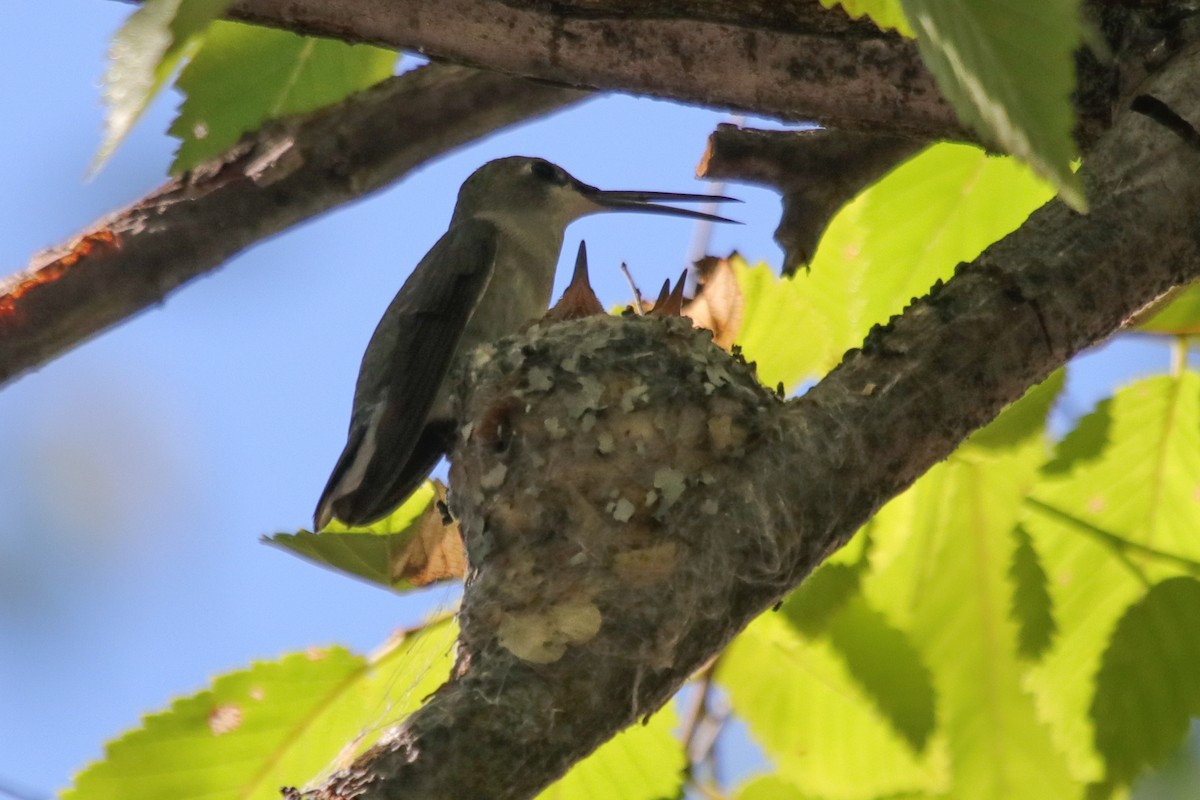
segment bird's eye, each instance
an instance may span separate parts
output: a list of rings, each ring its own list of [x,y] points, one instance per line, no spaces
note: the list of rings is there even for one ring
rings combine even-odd
[[[550,163],[543,161],[534,161],[530,167],[531,173],[536,177],[543,180],[554,183],[562,183],[563,181],[559,170]]]

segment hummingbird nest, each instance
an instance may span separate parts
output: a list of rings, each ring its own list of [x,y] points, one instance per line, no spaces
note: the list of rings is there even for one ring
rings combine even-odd
[[[745,454],[769,436],[781,400],[758,383],[752,366],[713,345],[710,332],[694,329],[687,318],[593,316],[565,321],[542,321],[493,345],[479,348],[458,377],[457,418],[464,421],[452,451],[450,508],[460,524],[470,562],[461,614],[459,674],[489,663],[505,670],[520,662],[542,676],[557,669],[569,675],[582,658],[597,692],[607,672],[638,676],[676,664],[676,643],[700,621],[724,614],[733,582],[762,577],[738,574],[738,564],[778,565],[773,536],[759,528],[755,502],[738,471]],[[638,699],[637,678],[623,693],[634,717],[658,705]],[[619,681],[604,690],[621,696]]]

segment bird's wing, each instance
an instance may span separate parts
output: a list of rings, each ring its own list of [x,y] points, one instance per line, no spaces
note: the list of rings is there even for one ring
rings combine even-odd
[[[409,465],[468,322],[493,275],[496,233],[491,223],[473,219],[452,227],[429,251],[395,297],[375,331],[364,356],[355,393],[354,412],[345,449],[334,468],[314,514],[315,530],[319,530],[335,515],[347,524],[365,524],[388,514],[403,498],[396,499],[396,485],[413,482]],[[427,453],[419,455],[424,474],[432,467]]]

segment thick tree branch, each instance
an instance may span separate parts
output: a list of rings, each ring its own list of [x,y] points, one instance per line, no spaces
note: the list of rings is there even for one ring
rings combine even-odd
[[[563,3],[514,0],[236,0],[229,14],[236,19],[308,33],[417,51],[435,57],[562,84],[651,95],[789,119],[813,120],[842,129],[901,132],[926,139],[961,138],[965,134],[919,57],[914,43],[881,31],[868,20],[855,22],[839,12],[826,11],[814,0],[746,2],[739,0],[657,0],[653,2],[610,0]]]
[[[751,620],[796,585],[879,508],[1071,355],[1109,336],[1139,309],[1172,287],[1200,276],[1200,152],[1146,117],[1127,112],[1093,150],[1082,172],[1093,212],[1079,216],[1057,200],[871,336],[800,400],[782,403],[756,385],[748,371],[677,320],[594,318],[538,326],[478,356],[461,382],[464,427],[453,457],[451,502],[464,532],[472,567],[463,604],[459,662],[455,677],[393,735],[314,793],[319,798],[526,798],[618,730],[665,703],[685,680]],[[1174,61],[1147,89],[1188,120],[1200,120],[1200,47]]]
[[[219,159],[208,163],[181,179],[172,180],[142,200],[95,224],[71,244],[36,257],[28,269],[0,282],[0,385],[136,312],[163,300],[169,291],[214,268],[244,248],[287,227],[386,185],[420,164],[494,130],[554,110],[587,96],[578,91],[541,85],[503,75],[450,66],[431,66],[394,78],[334,106],[304,116],[271,123]]]

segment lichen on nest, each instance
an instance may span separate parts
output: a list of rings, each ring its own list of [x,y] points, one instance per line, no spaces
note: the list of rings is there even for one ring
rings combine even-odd
[[[563,322],[544,322],[478,351],[456,379],[460,433],[452,452],[450,505],[463,530],[470,566],[462,613],[462,646],[475,652],[497,647],[530,664],[552,664],[566,657],[633,659],[651,668],[671,665],[675,643],[695,620],[720,613],[729,582],[738,579],[728,525],[745,528],[744,545],[762,555],[745,506],[754,500],[737,493],[739,466],[747,451],[771,429],[780,399],[757,382],[752,366],[714,346],[707,331],[696,330],[684,318],[592,316]]]

